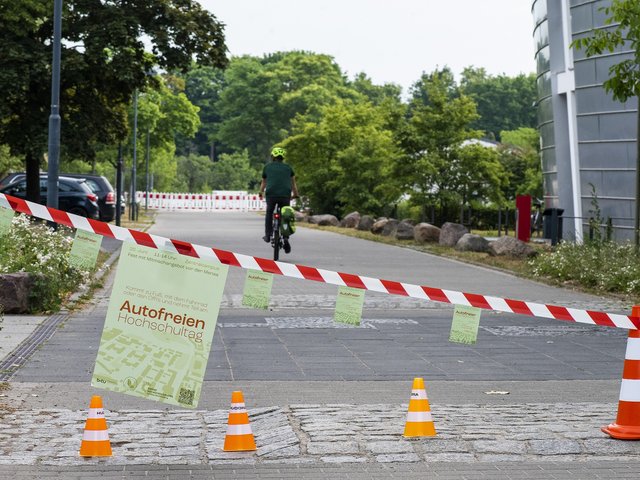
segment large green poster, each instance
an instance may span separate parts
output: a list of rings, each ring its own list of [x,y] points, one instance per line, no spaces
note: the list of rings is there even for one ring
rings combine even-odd
[[[113,287],[92,379],[92,386],[190,408],[195,408],[198,403],[228,270],[228,266],[212,264],[199,259],[124,243]]]

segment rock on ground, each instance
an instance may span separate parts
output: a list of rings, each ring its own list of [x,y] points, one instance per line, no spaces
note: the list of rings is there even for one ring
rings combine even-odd
[[[24,313],[28,312],[29,306],[29,297],[33,283],[33,275],[24,272],[13,273],[0,275],[0,305],[5,313]]]
[[[309,217],[309,223],[316,224],[320,226],[338,226],[339,222],[337,218],[333,215],[327,214],[323,214],[321,215],[314,215]]]
[[[340,227],[347,228],[356,228],[359,224],[361,217],[358,211],[347,214],[340,222]]]
[[[440,228],[437,227],[428,223],[420,223],[413,228],[414,235],[414,239],[418,242],[422,243],[433,242],[438,242],[440,237]]]
[[[536,255],[535,249],[526,243],[519,240],[513,237],[503,236],[490,243],[488,253],[493,256],[510,256],[516,258],[528,258]]]
[[[414,226],[410,223],[404,220],[398,224],[396,229],[395,236],[397,240],[414,240]]]
[[[487,253],[489,246],[489,242],[483,237],[479,235],[467,233],[460,238],[456,244],[455,249],[459,251],[467,251]]]
[[[448,222],[445,222],[441,228],[439,240],[439,244],[445,246],[454,247],[458,241],[464,234],[469,233],[466,227],[460,224]]]
[[[363,231],[371,231],[372,228],[375,222],[373,218],[374,217],[372,217],[368,215],[363,215],[360,219],[360,220],[357,226],[357,229]]]

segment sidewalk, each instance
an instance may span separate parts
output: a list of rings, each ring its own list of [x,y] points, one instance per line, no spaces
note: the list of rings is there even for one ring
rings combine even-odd
[[[18,382],[11,379],[0,387],[0,478],[405,478],[637,478],[640,467],[640,442],[613,441],[599,430],[616,418],[619,380],[523,381],[450,381],[425,379],[437,433],[437,437],[407,440],[402,437],[412,378],[401,381],[274,381],[206,381],[198,410],[188,410],[92,388],[87,382]],[[71,314],[69,318],[7,316],[0,339],[0,366],[8,359],[7,352],[31,352],[38,347],[38,338],[27,337],[45,326],[82,319],[99,325],[110,289],[110,276],[104,288],[84,311]],[[231,390],[243,389],[259,451],[240,453],[222,452]],[[114,457],[84,459],[78,456],[90,395],[102,395]],[[226,306],[233,309],[233,296]],[[93,365],[82,365],[84,371]]]

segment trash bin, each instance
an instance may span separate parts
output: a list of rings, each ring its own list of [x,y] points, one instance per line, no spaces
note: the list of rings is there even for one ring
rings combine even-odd
[[[565,209],[557,208],[548,208],[543,211],[543,234],[544,238],[550,239],[552,245],[556,245],[558,241],[562,239],[563,221],[562,215]]]

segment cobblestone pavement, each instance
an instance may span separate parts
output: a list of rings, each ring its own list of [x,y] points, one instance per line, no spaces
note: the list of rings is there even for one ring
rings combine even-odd
[[[600,432],[599,427],[615,418],[615,406],[597,403],[558,403],[552,404],[496,405],[437,405],[432,407],[437,437],[408,440],[402,437],[407,405],[363,404],[296,405],[250,409],[251,424],[258,448],[257,452],[225,452],[221,450],[226,430],[228,410],[195,411],[139,410],[105,411],[114,457],[98,461],[105,465],[159,464],[168,465],[266,465],[274,463],[304,465],[362,463],[378,463],[449,462],[453,463],[502,462],[535,462],[640,461],[640,442],[613,441]],[[3,428],[0,434],[0,465],[85,465],[88,460],[77,457],[86,411],[58,410],[22,410],[2,415]]]

